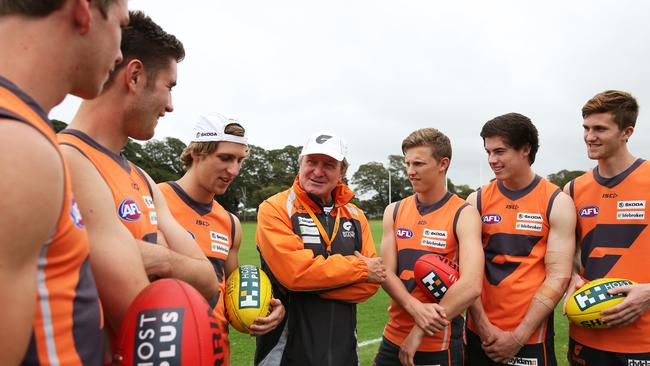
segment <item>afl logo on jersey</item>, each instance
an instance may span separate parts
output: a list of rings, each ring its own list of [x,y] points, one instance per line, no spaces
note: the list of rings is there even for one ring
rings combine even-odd
[[[75,225],[79,228],[83,229],[85,225],[84,224],[82,217],[75,200],[73,196],[71,200],[71,205],[70,214],[73,221]]]
[[[409,239],[413,237],[413,233],[410,229],[406,228],[398,228],[396,231],[396,235],[398,239]]]
[[[487,224],[496,224],[501,222],[502,221],[502,217],[498,214],[486,214],[481,217],[482,221],[482,223]]]
[[[126,221],[133,222],[138,221],[141,217],[142,212],[141,211],[137,204],[133,199],[127,198],[121,202],[118,208],[118,214],[120,218]]]
[[[597,206],[586,206],[588,207],[584,207],[579,210],[579,216],[582,217],[594,217],[598,215],[599,213],[599,207]]]

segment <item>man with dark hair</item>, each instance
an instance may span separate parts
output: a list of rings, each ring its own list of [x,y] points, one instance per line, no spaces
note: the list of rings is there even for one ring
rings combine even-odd
[[[244,128],[237,119],[229,118],[219,114],[201,115],[195,125],[190,143],[180,156],[186,172],[178,181],[161,183],[159,186],[166,199],[172,214],[197,242],[212,264],[220,285],[218,295],[211,304],[214,308],[214,314],[221,329],[221,346],[224,350],[220,365],[226,366],[230,365],[230,349],[228,339],[228,320],[225,314],[225,280],[238,266],[238,254],[242,238],[242,227],[238,218],[226,210],[214,199],[215,195],[223,195],[239,172],[242,164],[248,153],[248,144]],[[249,334],[256,336],[267,333],[276,327],[284,316],[284,308],[279,300],[271,299],[272,313],[266,317],[258,317],[249,329]]]
[[[300,169],[292,187],[265,200],[259,207],[256,240],[263,268],[273,283],[273,292],[287,307],[287,315],[278,328],[257,338],[255,364],[261,366],[275,366],[358,365],[356,329],[356,304],[365,301],[373,295],[385,278],[385,269],[380,258],[375,258],[375,250],[369,225],[364,213],[350,202],[355,195],[343,181],[347,167],[347,143],[339,136],[326,132],[317,132],[309,137],[300,154]]]
[[[609,366],[650,364],[650,309],[650,272],[647,268],[650,258],[650,218],[647,213],[647,205],[650,201],[650,163],[631,154],[626,143],[633,134],[639,109],[636,99],[625,91],[609,90],[595,95],[582,108],[584,136],[589,159],[597,160],[597,167],[568,183],[563,189],[573,197],[578,218],[579,268],[575,267],[567,293],[571,294],[587,281],[605,277],[633,280],[638,284],[610,289],[609,294],[625,294],[625,298],[620,304],[601,312],[604,321],[611,329],[588,329],[571,324],[568,357],[572,365]]]
[[[375,362],[375,366],[394,366],[419,364],[453,366],[463,364],[463,334],[464,322],[461,314],[479,297],[483,272],[483,254],[481,244],[481,224],[477,210],[455,195],[447,191],[445,184],[447,171],[450,165],[452,152],[450,140],[441,132],[433,128],[424,128],[413,132],[403,140],[402,147],[408,177],[416,194],[389,205],[384,211],[381,256],[387,268],[387,278],[383,286],[392,299],[389,310],[390,319],[386,326]],[[433,303],[416,284],[413,271],[416,262],[421,256],[434,253],[454,263],[460,264],[460,276],[457,282],[446,291],[439,303]]]
[[[91,250],[91,263],[109,327],[114,333],[118,332],[122,318],[134,298],[149,282],[149,278],[171,277],[183,280],[193,285],[208,301],[218,293],[218,284],[210,263],[186,231],[174,220],[158,187],[146,173],[119,154],[130,138],[145,140],[152,137],[158,118],[172,111],[171,90],[176,83],[176,66],[184,56],[183,46],[175,37],[167,33],[142,12],[131,12],[129,24],[123,31],[122,46],[124,60],[111,77],[112,81],[95,100],[83,101],[71,124],[58,135],[65,156],[71,167],[72,182],[89,234]],[[149,64],[147,58],[153,51],[159,59]]]
[[[538,132],[528,117],[516,113],[510,113],[492,119],[485,124],[481,132],[490,167],[497,179],[470,195],[467,201],[478,209],[482,219],[482,233],[485,256],[485,272],[481,297],[470,308],[468,319],[466,361],[468,365],[531,364],[552,366],[557,364],[554,352],[553,309],[564,293],[570,276],[574,251],[575,214],[571,199],[556,186],[533,172],[532,167],[538,147]]]
[[[56,142],[56,136],[47,115],[68,93],[91,99],[98,94],[110,71],[122,59],[119,47],[122,27],[129,21],[126,0],[102,1],[50,1],[0,0],[0,48],[4,54],[0,61],[0,145],[6,153],[0,155],[0,167],[3,173],[0,189],[5,193],[0,203],[0,288],[3,297],[0,327],[0,365],[54,365],[101,365],[103,345],[101,314],[94,280],[88,264],[88,245],[87,234],[73,197],[66,165]]]

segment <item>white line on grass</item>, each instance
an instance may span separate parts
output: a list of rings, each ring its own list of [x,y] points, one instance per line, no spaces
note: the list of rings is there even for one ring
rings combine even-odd
[[[375,339],[367,340],[359,343],[358,345],[360,348],[363,347],[374,344],[379,343],[381,340],[381,338],[377,338]]]

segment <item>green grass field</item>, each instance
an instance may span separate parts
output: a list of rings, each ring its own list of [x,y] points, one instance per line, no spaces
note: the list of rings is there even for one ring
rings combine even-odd
[[[388,319],[387,311],[389,303],[389,296],[381,289],[370,300],[358,306],[358,320],[357,325],[359,342],[361,346],[360,356],[361,366],[371,365],[378,348],[378,341],[382,334],[384,326]],[[231,327],[230,332],[231,356],[231,365],[236,366],[245,366],[253,364],[255,345],[254,338],[238,332]],[[239,264],[259,264],[259,257],[255,243],[255,223],[243,223],[243,240],[239,256]],[[568,331],[567,319],[556,308],[555,321],[555,329],[556,333],[555,344],[556,355],[559,365],[568,365],[566,360]],[[380,221],[371,221],[370,225],[378,254],[382,230]]]

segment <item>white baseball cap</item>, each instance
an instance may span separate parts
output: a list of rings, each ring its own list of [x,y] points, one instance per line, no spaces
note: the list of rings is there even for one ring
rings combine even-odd
[[[200,115],[193,129],[191,142],[211,142],[226,141],[246,145],[248,144],[246,134],[243,137],[225,133],[225,129],[227,125],[234,123],[241,125],[243,127],[242,123],[238,121],[238,119],[233,117],[229,117],[219,114]]]
[[[348,146],[346,141],[340,137],[332,133],[324,131],[320,131],[311,135],[305,144],[300,154],[300,157],[312,154],[322,154],[330,156],[338,161],[342,161],[346,156],[348,150]]]

